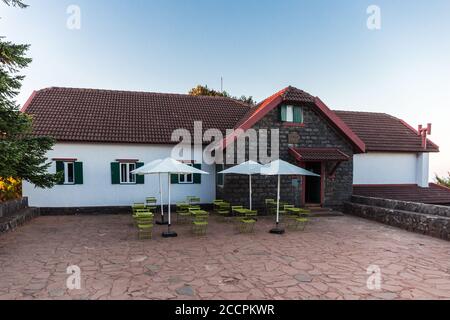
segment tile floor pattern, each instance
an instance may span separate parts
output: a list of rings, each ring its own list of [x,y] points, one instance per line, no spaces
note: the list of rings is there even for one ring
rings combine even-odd
[[[450,242],[408,232],[351,216],[315,218],[304,232],[290,232],[282,236],[267,233],[273,223],[267,218],[259,219],[254,235],[235,234],[231,224],[219,222],[216,217],[212,218],[206,238],[192,237],[188,225],[174,227],[180,237],[173,239],[161,239],[162,226],[156,227],[154,240],[138,241],[129,215],[94,216],[66,216],[40,217],[15,231],[0,236],[0,299],[255,299],[413,299],[450,298]],[[367,267],[372,264],[380,266],[382,274],[381,291],[367,290]],[[66,267],[77,264],[81,269],[81,290],[68,290],[66,286]]]

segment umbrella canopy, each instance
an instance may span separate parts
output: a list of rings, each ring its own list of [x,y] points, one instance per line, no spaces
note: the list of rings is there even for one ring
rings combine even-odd
[[[151,162],[131,172],[133,174],[143,175],[148,174],[170,173],[191,174],[208,174],[207,172],[197,169],[191,166],[185,164],[172,158],[167,158],[162,160],[158,159]]]
[[[206,172],[185,164],[172,158],[167,158],[162,160],[158,159],[151,162],[131,172],[133,174],[141,175],[154,174],[168,174],[168,232],[162,235],[170,236],[171,237],[176,236],[176,233],[170,232],[171,220],[171,209],[170,205],[171,199],[171,189],[170,174],[210,174]],[[163,208],[163,204],[161,176],[160,177],[160,187],[161,209],[162,220],[164,216]]]
[[[272,162],[263,166],[261,170],[261,175],[293,175],[314,176],[319,177],[321,176],[312,172],[291,164],[285,161],[281,160],[276,160]]]
[[[219,172],[219,174],[234,174],[249,175],[249,209],[252,210],[252,175],[255,174],[260,174],[263,166],[260,164],[254,161],[250,160],[250,161],[245,162],[223,171]]]
[[[311,176],[320,177],[320,175],[314,173],[304,169],[291,164],[285,161],[281,160],[276,160],[268,164],[267,164],[261,168],[261,175],[274,175],[278,176],[277,201],[277,210],[276,223],[277,227],[271,230],[272,233],[276,233],[280,234],[284,232],[284,230],[278,228],[279,222],[279,211],[280,193],[281,175],[294,175]]]

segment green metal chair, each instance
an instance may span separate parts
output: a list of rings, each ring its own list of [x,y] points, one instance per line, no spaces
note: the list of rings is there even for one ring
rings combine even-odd
[[[185,203],[179,203],[176,205],[177,221],[177,222],[182,223],[186,223],[190,221],[191,215],[189,208],[189,204]]]
[[[257,221],[258,211],[256,210],[248,210],[245,214],[245,218],[248,219],[252,219],[256,221]]]
[[[154,197],[147,197],[145,202],[146,208],[150,209],[153,213],[157,208],[157,199]]]
[[[219,208],[221,204],[225,203],[224,200],[221,200],[217,199],[213,201],[213,208],[214,212],[218,212],[217,211]]]
[[[200,236],[201,235],[206,235],[207,228],[208,224],[208,220],[209,214],[207,213],[196,213],[193,217],[192,226],[192,230],[193,234]]]
[[[201,200],[199,197],[193,196],[187,196],[187,202],[192,205],[198,204],[202,201]]]
[[[138,229],[138,238],[141,239],[152,239],[153,231],[153,214],[149,214],[147,213],[143,214],[138,212],[135,216],[136,225]]]
[[[231,206],[231,210],[234,215],[236,212],[235,210],[238,209],[244,209],[244,207],[242,206]]]
[[[134,203],[132,206],[132,210],[133,216],[136,212],[136,210],[141,209],[145,209],[146,207],[144,203]]]
[[[231,205],[228,203],[227,203],[224,202],[219,205],[218,204],[218,209],[216,209],[217,214],[221,217],[222,221],[226,222],[230,216],[231,214]]]
[[[290,229],[302,231],[304,231],[309,220],[308,218],[299,217],[295,217],[297,218],[291,220],[289,224],[286,226]]]
[[[188,210],[190,211],[194,211],[201,210],[201,209],[200,205],[189,205],[189,206]]]
[[[239,233],[253,233],[254,231],[254,227],[256,223],[256,221],[255,219],[247,218],[240,218],[242,219],[237,219],[237,223],[236,226]]]

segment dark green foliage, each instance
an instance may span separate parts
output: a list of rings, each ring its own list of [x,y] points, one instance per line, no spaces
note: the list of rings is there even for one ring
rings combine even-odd
[[[45,188],[52,187],[58,180],[58,175],[50,174],[46,171],[51,164],[46,162],[46,152],[51,149],[54,143],[53,139],[46,137],[33,137],[29,134],[32,127],[32,119],[27,115],[19,111],[19,107],[14,99],[18,94],[21,87],[21,81],[25,78],[21,75],[17,73],[28,65],[32,60],[25,56],[29,46],[22,44],[17,45],[0,38],[0,177],[13,177],[28,181],[39,187]],[[24,8],[27,6],[21,1],[13,0],[2,0],[8,5]]]

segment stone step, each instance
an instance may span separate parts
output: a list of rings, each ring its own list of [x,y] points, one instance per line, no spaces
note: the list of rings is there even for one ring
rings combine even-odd
[[[0,234],[5,233],[9,231],[12,231],[35,217],[39,216],[39,208],[35,208],[31,207],[32,208],[26,208],[19,211],[11,215],[4,217],[0,218]]]

